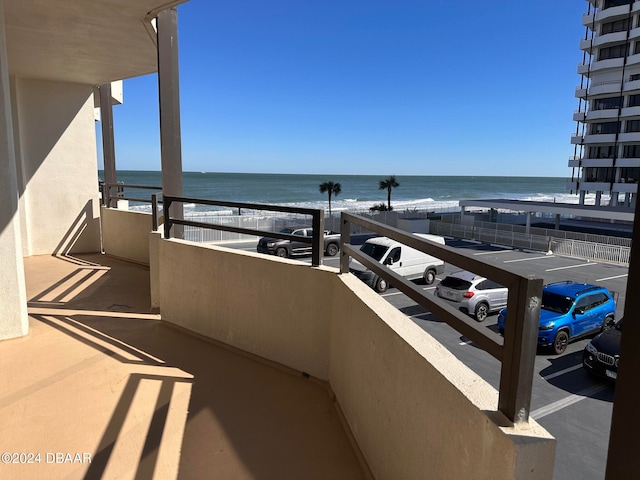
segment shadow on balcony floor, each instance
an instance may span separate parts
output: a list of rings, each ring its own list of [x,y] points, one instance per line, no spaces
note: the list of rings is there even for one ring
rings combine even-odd
[[[4,478],[94,478],[351,479],[367,477],[347,436],[325,384],[281,368],[275,367],[163,324],[157,312],[150,309],[148,268],[99,255],[84,255],[76,257],[30,257],[25,260],[30,319],[30,335],[0,343],[3,374],[0,378],[0,435],[3,451],[40,454],[38,463],[3,465]]]

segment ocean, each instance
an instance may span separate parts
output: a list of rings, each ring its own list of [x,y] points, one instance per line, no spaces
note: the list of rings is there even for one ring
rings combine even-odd
[[[328,195],[319,192],[319,184],[328,181],[341,183],[341,194],[332,197],[332,211],[368,211],[371,206],[387,202],[387,191],[378,189],[380,181],[388,176],[382,175],[277,174],[194,172],[183,172],[184,196],[201,199],[270,204],[310,208],[328,208]],[[553,177],[443,176],[412,176],[400,175],[395,178],[400,185],[392,190],[391,203],[394,211],[417,210],[441,211],[456,208],[461,199],[510,199],[540,201],[555,201],[559,203],[578,203],[578,196],[565,189],[568,178]],[[161,171],[117,171],[117,180],[127,185],[161,186]],[[185,214],[196,214],[220,208],[207,206],[185,205]],[[126,189],[126,196],[137,198],[150,198],[151,191]],[[132,202],[131,209],[150,212],[150,205]],[[100,180],[104,178],[102,169],[99,173]]]

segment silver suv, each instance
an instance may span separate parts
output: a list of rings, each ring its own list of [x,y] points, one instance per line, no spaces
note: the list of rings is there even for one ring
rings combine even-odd
[[[444,278],[436,288],[436,295],[440,297],[460,304],[460,308],[466,310],[470,315],[474,316],[477,321],[481,322],[485,320],[490,312],[495,312],[506,306],[508,294],[508,288],[486,278],[467,271],[460,271],[451,274]]]

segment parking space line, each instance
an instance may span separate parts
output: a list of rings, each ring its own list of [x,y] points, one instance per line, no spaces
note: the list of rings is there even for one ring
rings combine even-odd
[[[594,262],[587,262],[589,263],[580,264],[554,268],[544,270],[547,272],[553,271],[566,269],[575,268],[586,266],[598,265],[598,263]]]
[[[549,258],[553,258],[555,256],[551,255],[544,255],[546,256],[533,257],[518,259],[509,260],[502,262],[505,263],[510,263],[526,261],[533,260]]]
[[[513,250],[511,249],[509,250],[500,250],[483,252],[479,252],[472,254],[475,256],[486,255],[493,254],[504,253],[513,252]]]
[[[396,291],[396,292],[387,293],[383,294],[381,294],[382,297],[386,297],[391,296],[403,294],[404,293],[400,291]]]
[[[615,279],[626,277],[628,277],[628,274],[623,274],[621,275],[614,276],[597,279],[595,280],[599,282],[602,281],[603,281]]]
[[[537,420],[587,398],[592,395],[611,387],[605,384],[600,385],[596,385],[575,394],[569,396],[533,411],[530,413],[530,417]]]
[[[549,380],[557,377],[569,372],[582,368],[582,364],[579,364],[572,367],[553,373],[546,376],[542,376],[543,381],[544,380]]]

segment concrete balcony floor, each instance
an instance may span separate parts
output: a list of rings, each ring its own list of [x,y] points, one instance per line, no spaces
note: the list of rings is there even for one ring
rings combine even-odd
[[[287,369],[266,363],[162,323],[158,312],[150,308],[148,268],[97,254],[72,257],[41,256],[25,258],[30,331],[26,337],[0,342],[0,452],[17,453],[1,460],[19,463],[0,465],[1,478],[194,478],[241,479],[355,479],[371,477],[347,435],[326,384]]]

